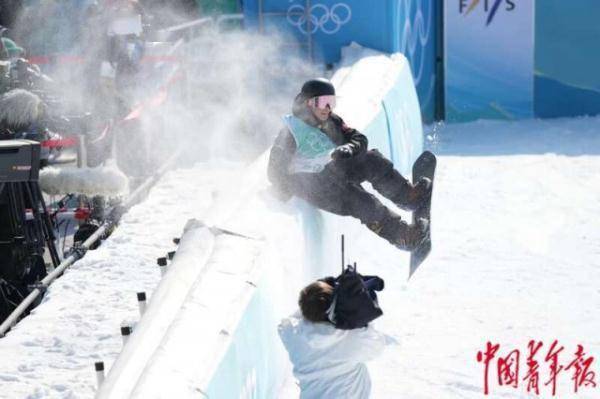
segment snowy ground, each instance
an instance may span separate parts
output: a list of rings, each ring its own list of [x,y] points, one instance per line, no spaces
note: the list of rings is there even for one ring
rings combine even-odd
[[[490,398],[552,397],[546,353],[555,339],[564,348],[557,361],[565,367],[573,360],[577,344],[582,344],[587,356],[600,357],[600,117],[558,120],[509,122],[484,121],[427,128],[428,146],[439,156],[433,207],[433,253],[408,283],[408,257],[365,231],[358,246],[350,244],[348,259],[357,261],[363,273],[380,275],[386,280],[386,289],[378,296],[385,315],[375,322],[376,327],[393,338],[398,344],[389,347],[381,358],[369,364],[373,385],[372,398],[483,398],[484,365],[476,360],[477,352],[485,350],[487,341],[501,346],[490,366],[489,377]],[[518,388],[497,385],[496,359],[516,349],[521,351]],[[526,362],[529,340],[541,341],[543,345],[535,358],[539,363],[539,396],[527,395]],[[572,369],[558,373],[556,398],[599,398],[600,389],[582,388],[575,395]],[[280,398],[298,397],[298,390],[291,377]],[[600,374],[600,364],[596,359],[590,369]],[[357,223],[351,229],[365,229]]]
[[[600,222],[600,117],[549,121],[485,122],[437,127],[430,135],[430,145],[439,157],[433,212],[434,251],[410,281],[406,282],[408,258],[356,223],[352,227],[361,232],[361,242],[349,242],[348,259],[358,261],[362,272],[380,274],[386,281],[386,289],[379,298],[386,315],[376,322],[377,328],[399,341],[370,365],[374,398],[482,398],[483,365],[476,361],[477,351],[485,349],[486,341],[501,344],[498,355],[505,356],[515,348],[521,351],[521,374],[526,371],[525,358],[530,338],[544,342],[539,356],[541,397],[551,397],[550,386],[546,386],[548,365],[543,359],[554,338],[565,347],[558,360],[566,367],[579,343],[588,355],[600,356]],[[153,190],[146,201],[132,209],[116,232],[99,250],[92,252],[52,286],[44,303],[0,342],[0,398],[92,397],[95,390],[94,361],[105,360],[108,369],[122,347],[118,327],[123,320],[137,320],[136,291],[152,292],[160,276],[154,260],[173,248],[172,237],[179,235],[188,218],[211,215],[222,182],[235,184],[238,175],[228,167],[202,165],[169,173]],[[558,373],[557,398],[591,398],[600,396],[600,389],[580,388],[578,395],[573,394],[572,369]],[[526,397],[525,383],[520,380],[518,389],[497,386],[494,361],[490,370],[490,397]],[[281,397],[290,398],[297,394],[292,379]],[[591,369],[600,373],[600,363],[594,362]]]
[[[483,365],[475,360],[477,352],[484,349],[487,341],[500,345],[498,356],[506,356],[516,348],[522,353],[518,389],[498,386],[495,359],[490,367],[490,397],[526,397],[525,371],[528,341],[532,339],[542,341],[543,346],[538,355],[541,397],[551,397],[551,386],[547,386],[549,365],[544,358],[554,339],[565,347],[558,361],[566,367],[573,359],[577,344],[582,344],[587,355],[600,356],[600,127],[600,118],[584,118],[547,121],[501,122],[484,122],[438,127],[430,139],[430,146],[439,156],[433,207],[434,252],[409,283],[405,282],[406,268],[390,253],[383,256],[371,256],[370,272],[377,271],[386,278],[387,287],[380,300],[386,315],[377,323],[379,330],[397,337],[400,346],[390,347],[383,357],[370,365],[373,382],[373,398],[479,398],[483,396]],[[557,394],[560,398],[600,398],[600,389],[581,388],[575,395],[571,370],[558,373]],[[600,364],[596,360],[591,369],[600,372]]]
[[[51,286],[42,304],[28,317],[23,320],[4,338],[0,340],[0,398],[92,398],[96,389],[94,362],[102,360],[108,370],[121,350],[120,324],[125,321],[134,322],[139,318],[136,292],[146,291],[150,298],[161,276],[155,259],[176,248],[171,239],[180,236],[187,219],[206,217],[223,181],[234,182],[236,178],[230,169],[222,166],[212,169],[202,163],[193,168],[169,172],[152,190],[147,199],[125,215],[118,229],[98,250],[89,252],[84,259],[77,263]]]

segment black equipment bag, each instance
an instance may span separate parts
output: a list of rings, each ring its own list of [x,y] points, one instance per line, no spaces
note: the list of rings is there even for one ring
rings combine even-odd
[[[384,287],[384,280],[376,276],[363,276],[356,272],[352,266],[348,266],[340,276],[335,279],[334,292],[334,297],[332,305],[328,312],[329,319],[334,324],[336,328],[347,330],[358,328],[366,327],[368,323],[381,316],[383,313],[378,303],[375,291],[381,291]]]

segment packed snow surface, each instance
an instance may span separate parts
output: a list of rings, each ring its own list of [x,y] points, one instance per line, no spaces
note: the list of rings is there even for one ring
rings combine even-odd
[[[484,350],[487,341],[500,345],[498,355],[505,356],[514,349],[521,350],[521,373],[526,370],[527,343],[532,339],[544,342],[540,355],[540,395],[549,398],[547,348],[555,339],[565,348],[558,359],[566,366],[579,343],[588,355],[600,357],[600,244],[600,117],[541,121],[503,122],[481,122],[431,127],[427,129],[429,147],[439,156],[433,204],[433,253],[408,282],[408,256],[387,244],[356,222],[349,223],[349,235],[361,235],[347,244],[347,259],[358,262],[360,272],[381,275],[387,283],[379,299],[385,315],[375,322],[375,327],[398,342],[388,347],[382,357],[369,364],[375,398],[481,398],[483,393],[483,365],[476,360],[477,351]],[[174,248],[171,239],[180,234],[187,220],[213,215],[226,203],[220,199],[233,193],[239,185],[240,170],[233,166],[198,164],[195,168],[172,171],[163,178],[144,201],[127,214],[118,230],[98,250],[89,253],[51,287],[42,305],[0,341],[0,397],[13,398],[72,397],[92,398],[95,391],[94,361],[104,360],[108,369],[122,348],[119,325],[125,320],[134,321],[138,319],[135,293],[142,290],[151,294],[160,277],[155,258]],[[597,398],[600,388],[582,388],[574,395],[571,369],[558,374],[557,397]],[[498,386],[494,367],[490,368],[490,397],[526,397],[525,383],[520,381],[518,389]],[[280,397],[290,398],[299,395],[292,379]],[[283,240],[277,244],[283,251],[296,252],[296,243]],[[594,362],[591,368],[600,373],[600,365]]]
[[[107,371],[122,348],[120,325],[135,323],[139,318],[136,292],[146,291],[150,300],[160,278],[160,272],[155,260],[176,248],[172,241],[174,237],[180,237],[186,222],[191,218],[207,216],[225,181],[232,185],[236,178],[228,167],[199,164],[194,169],[181,169],[166,174],[152,190],[144,202],[132,208],[123,218],[116,232],[97,250],[89,252],[50,287],[41,305],[0,340],[0,398],[35,398],[62,397],[92,398],[97,388],[93,362],[104,361]]]
[[[479,398],[483,396],[484,366],[476,361],[477,352],[486,350],[486,342],[501,344],[496,358],[490,364],[489,381],[490,397],[528,397],[524,379],[527,369],[528,342],[533,339],[544,343],[535,360],[539,361],[540,397],[551,397],[551,385],[544,385],[549,379],[549,362],[544,359],[554,339],[564,348],[558,362],[566,367],[573,359],[578,344],[583,345],[586,356],[600,357],[600,118],[510,122],[480,122],[442,126],[430,130],[429,145],[439,157],[432,211],[433,252],[410,281],[406,281],[406,262],[402,261],[380,241],[365,234],[365,242],[356,243],[355,250],[368,272],[383,275],[387,285],[379,300],[386,314],[376,323],[379,329],[398,338],[399,346],[389,348],[381,359],[372,363],[373,398]],[[518,388],[498,386],[496,368],[497,357],[505,357],[515,348],[521,352]],[[581,388],[575,395],[572,369],[558,373],[556,396],[562,398],[598,398],[599,389]],[[600,373],[600,365],[596,360],[591,369]]]

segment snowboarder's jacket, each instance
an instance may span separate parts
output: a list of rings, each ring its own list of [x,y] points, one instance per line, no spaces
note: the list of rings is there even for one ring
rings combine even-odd
[[[371,387],[371,382],[365,362],[375,359],[383,351],[386,341],[384,335],[369,327],[347,330],[336,329],[331,323],[325,322],[314,323],[307,320],[298,312],[283,320],[278,327],[279,334],[292,362],[294,375],[298,379],[301,391],[300,398],[305,399],[339,398],[350,399],[364,399],[369,398]]]
[[[303,102],[296,100],[293,106],[293,114],[285,118],[286,126],[279,133],[272,147],[269,161],[268,172],[269,179],[284,197],[290,198],[294,191],[290,184],[293,184],[293,179],[289,179],[289,174],[307,172],[317,173],[321,171],[323,165],[319,165],[311,170],[307,166],[307,162],[303,162],[302,157],[311,156],[319,159],[324,162],[329,161],[329,152],[337,146],[347,144],[351,151],[353,156],[366,152],[368,147],[368,141],[366,137],[355,129],[349,128],[339,116],[333,113],[326,122],[321,122],[314,117],[311,112]],[[310,154],[304,149],[318,147],[314,154]],[[312,139],[312,143],[303,142]],[[322,133],[321,137],[314,132]]]

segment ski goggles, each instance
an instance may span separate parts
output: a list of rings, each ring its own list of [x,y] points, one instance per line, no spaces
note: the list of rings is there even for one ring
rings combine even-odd
[[[308,104],[317,108],[321,109],[325,109],[329,106],[330,109],[333,109],[336,105],[336,96],[334,95],[326,95],[322,96],[314,97],[308,100]]]

